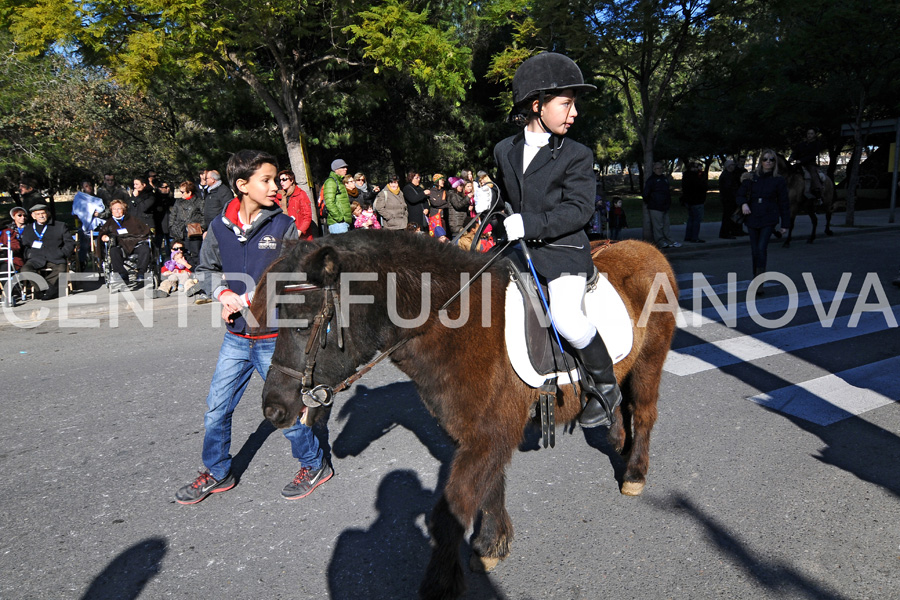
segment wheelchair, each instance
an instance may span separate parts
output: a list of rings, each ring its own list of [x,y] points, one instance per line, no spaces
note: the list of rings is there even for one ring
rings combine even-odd
[[[161,268],[163,264],[159,250],[148,239],[140,242],[133,252],[124,257],[124,265],[128,280],[127,284],[133,289],[140,287],[137,283],[138,277],[143,275],[144,280],[143,285],[151,284],[153,290],[159,287],[161,280]],[[98,264],[99,273],[108,289],[112,292],[113,277],[115,273],[110,256],[110,251],[118,251],[118,245],[115,238],[111,238],[108,242],[103,242],[101,247],[102,255]],[[150,256],[146,273],[138,273],[138,258],[137,248],[143,245],[148,246]]]

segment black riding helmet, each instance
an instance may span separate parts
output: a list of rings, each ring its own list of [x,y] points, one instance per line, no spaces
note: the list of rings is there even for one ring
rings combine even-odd
[[[594,85],[585,83],[581,71],[573,60],[559,53],[545,52],[525,60],[517,69],[513,78],[513,109],[509,117],[510,121],[521,127],[525,126],[529,117],[532,113],[531,104],[536,98],[539,102],[537,114],[540,115],[546,97],[567,90],[584,91],[597,89]],[[561,147],[562,141],[554,141],[551,156],[555,158],[556,148]],[[542,128],[548,129],[541,119]]]
[[[560,91],[567,89],[582,90],[595,90],[596,86],[585,83],[581,72],[576,63],[569,58],[561,54],[550,52],[544,52],[528,59],[521,64],[516,71],[513,78],[513,106],[520,106],[523,102],[537,98],[542,93]]]

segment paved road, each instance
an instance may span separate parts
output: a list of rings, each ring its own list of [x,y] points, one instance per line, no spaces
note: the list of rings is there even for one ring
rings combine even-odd
[[[664,374],[647,489],[639,499],[620,496],[616,485],[622,469],[597,432],[560,433],[555,450],[539,450],[533,436],[515,457],[508,473],[508,506],[517,531],[512,556],[489,576],[467,573],[470,598],[548,599],[629,598],[896,598],[900,556],[900,381],[900,338],[888,315],[898,316],[900,290],[888,285],[897,273],[900,235],[893,230],[823,239],[812,246],[772,247],[769,268],[784,272],[797,289],[793,301],[784,288],[769,286],[754,318],[742,290],[733,295],[735,324],[730,328],[708,298],[695,307],[690,283],[698,273],[725,303],[730,272],[738,289],[750,279],[749,248],[739,243],[670,254],[682,282],[682,305],[689,325],[679,331]],[[261,420],[259,379],[249,388],[233,422],[240,485],[192,507],[175,504],[172,495],[199,467],[204,401],[223,330],[214,326],[214,306],[179,305],[178,299],[150,302],[137,314],[97,291],[98,307],[73,308],[70,314],[98,321],[91,327],[62,326],[52,318],[32,328],[0,324],[0,376],[3,383],[0,462],[0,598],[413,598],[429,554],[424,522],[453,453],[452,445],[423,409],[410,382],[391,365],[380,365],[340,398],[320,436],[328,441],[337,476],[305,500],[285,502],[279,492],[295,471],[286,440]],[[844,294],[831,327],[822,327],[802,273],[811,273],[825,313],[841,290]],[[6,313],[6,318],[33,319],[41,302]],[[775,331],[764,324],[781,316],[795,300],[797,312]],[[868,309],[851,328],[853,310]]]

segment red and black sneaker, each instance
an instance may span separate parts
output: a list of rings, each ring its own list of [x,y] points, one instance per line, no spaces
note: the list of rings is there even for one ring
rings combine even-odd
[[[319,468],[314,470],[304,466],[298,472],[290,483],[285,486],[282,492],[283,497],[290,500],[303,498],[309,495],[315,488],[329,480],[334,474],[333,469],[327,461],[323,460]]]
[[[222,480],[217,480],[207,471],[200,471],[198,476],[193,482],[182,487],[176,493],[176,502],[187,505],[198,503],[212,493],[224,492],[231,489],[235,486],[236,482],[230,471]]]

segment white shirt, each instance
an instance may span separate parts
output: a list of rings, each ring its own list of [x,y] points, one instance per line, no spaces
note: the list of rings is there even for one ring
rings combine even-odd
[[[523,173],[525,172],[536,154],[537,154],[541,147],[546,146],[549,142],[550,132],[533,132],[525,129],[524,134],[525,143],[523,155]]]

